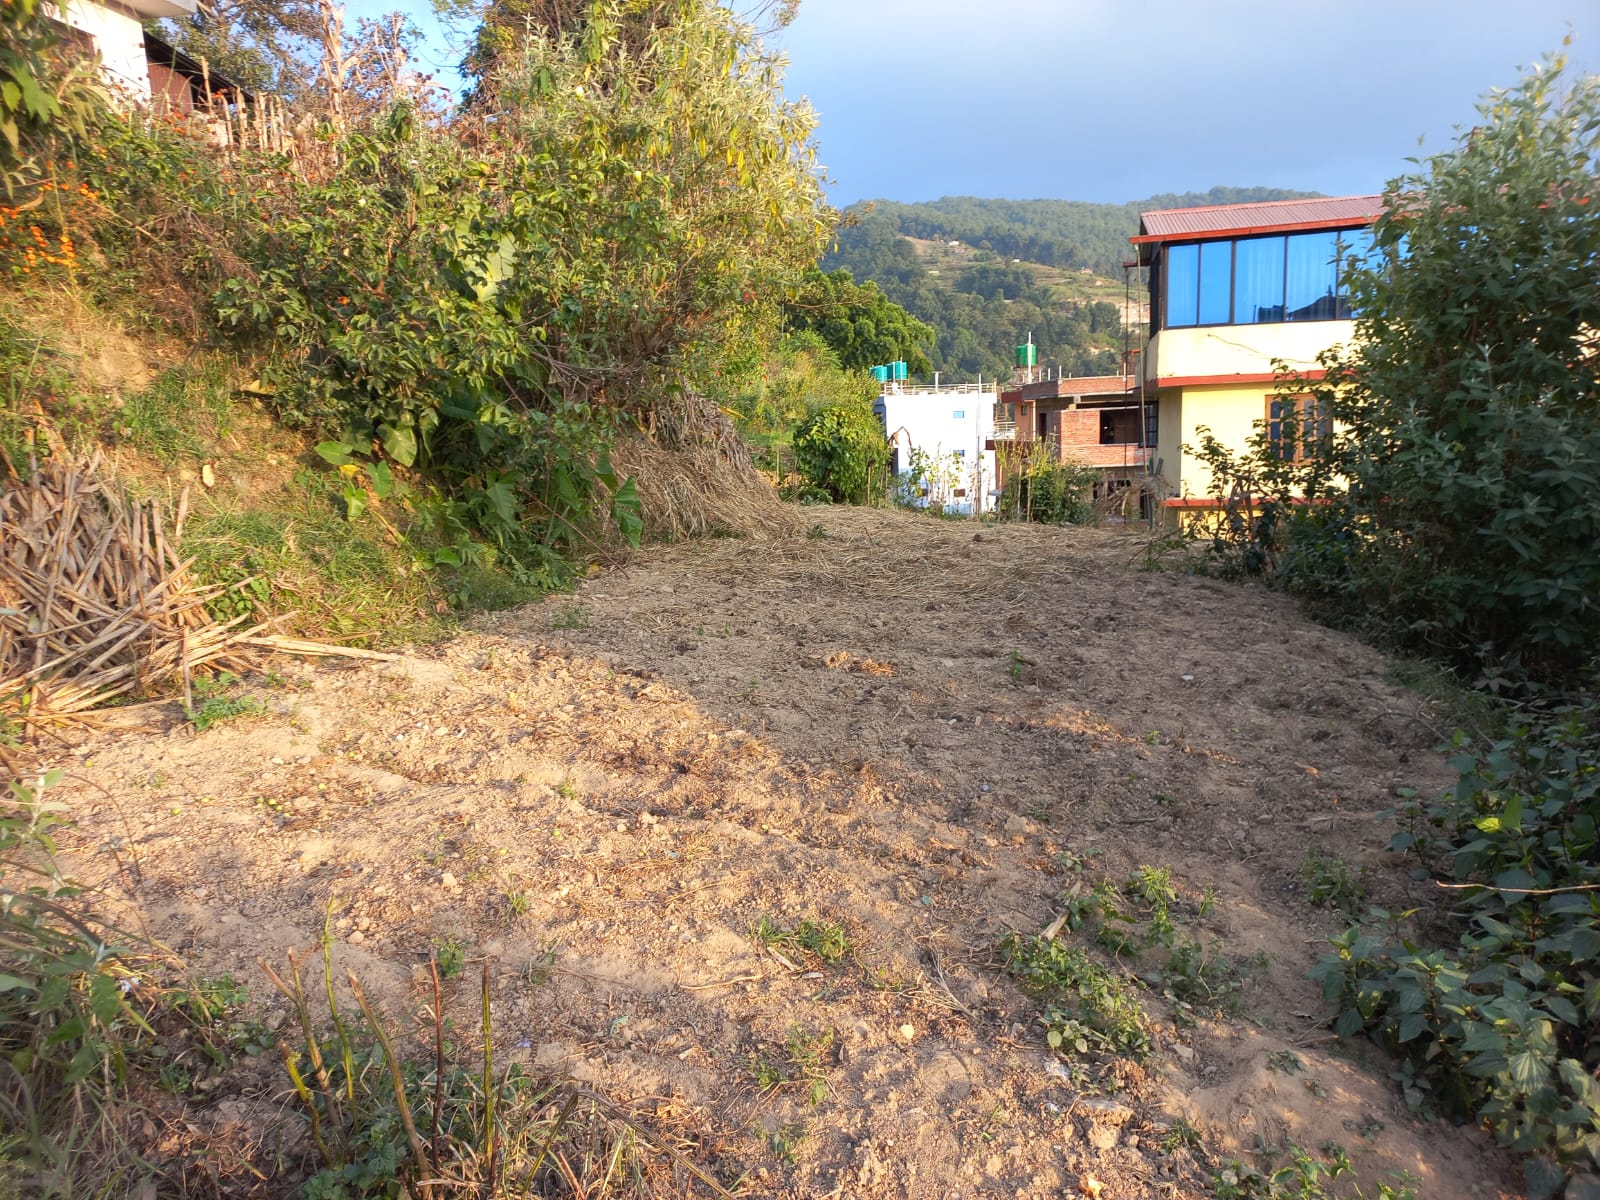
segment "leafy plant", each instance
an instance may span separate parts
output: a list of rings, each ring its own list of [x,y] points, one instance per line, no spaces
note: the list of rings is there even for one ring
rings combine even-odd
[[[1095,470],[1075,462],[1063,462],[1057,457],[1053,443],[1041,442],[1034,445],[1044,447],[1046,452],[1033,454],[1017,469],[1009,470],[997,504],[1001,518],[1053,524],[1088,524],[1093,520],[1092,489],[1099,476]]]
[[[1345,1036],[1365,1030],[1404,1059],[1407,1100],[1419,1108],[1430,1095],[1448,1111],[1483,1121],[1509,1147],[1526,1155],[1530,1196],[1547,1197],[1561,1190],[1568,1176],[1592,1178],[1600,1164],[1600,1091],[1592,1032],[1600,1018],[1600,877],[1600,724],[1592,707],[1522,726],[1480,754],[1458,739],[1453,762],[1461,777],[1455,788],[1432,801],[1406,796],[1391,849],[1414,852],[1449,882],[1458,941],[1453,950],[1429,947],[1409,926],[1406,913],[1393,918],[1390,937],[1353,929],[1337,938],[1315,972],[1340,1012],[1334,1029]]]
[[[466,963],[466,948],[460,940],[452,936],[446,936],[436,940],[434,947],[434,959],[443,978],[450,979],[460,975]]]
[[[792,928],[780,925],[762,915],[752,932],[752,936],[764,945],[822,963],[835,963],[853,950],[844,928],[840,923],[804,919]]]
[[[814,413],[796,429],[793,440],[796,465],[818,497],[842,503],[865,504],[874,498],[874,489],[884,481],[889,451],[882,425],[867,403],[839,404]]]
[[[1051,1049],[1088,1053],[1092,1051],[1141,1056],[1151,1047],[1148,1028],[1142,1009],[1130,985],[1082,952],[1053,938],[1012,933],[999,945],[1009,971],[1025,988],[1046,1002],[1042,1019]]]

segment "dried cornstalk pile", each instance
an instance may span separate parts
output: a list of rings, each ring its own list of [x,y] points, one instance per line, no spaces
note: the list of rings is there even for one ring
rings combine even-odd
[[[218,623],[205,607],[220,589],[202,590],[176,548],[187,509],[186,491],[169,526],[155,501],[133,501],[104,479],[98,451],[87,457],[51,457],[21,478],[7,460],[0,500],[0,714],[33,724],[74,715],[113,698],[182,690],[187,698],[192,674],[201,666],[245,670],[261,648],[314,653],[364,653],[263,635],[264,625],[242,628],[243,617]]]

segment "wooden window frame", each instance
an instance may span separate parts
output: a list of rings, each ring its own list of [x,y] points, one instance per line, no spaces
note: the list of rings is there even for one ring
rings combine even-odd
[[[1280,460],[1295,464],[1305,463],[1314,456],[1307,451],[1314,449],[1325,450],[1332,441],[1332,418],[1328,398],[1308,392],[1290,395],[1274,394],[1265,397],[1265,431],[1268,444]]]

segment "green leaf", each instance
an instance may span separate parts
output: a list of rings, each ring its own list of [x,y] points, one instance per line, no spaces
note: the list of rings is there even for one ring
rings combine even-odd
[[[361,489],[353,486],[347,486],[342,493],[346,506],[346,516],[348,521],[356,521],[364,511],[367,505],[367,501],[365,495]]]
[[[1531,1050],[1525,1050],[1511,1055],[1507,1061],[1507,1069],[1513,1083],[1525,1093],[1531,1093],[1549,1082],[1550,1065],[1544,1057]]]
[[[1558,1194],[1566,1181],[1567,1174],[1554,1160],[1543,1156],[1533,1156],[1524,1161],[1524,1174],[1527,1187],[1527,1200],[1550,1200]]]
[[[374,493],[381,499],[387,499],[393,491],[394,485],[394,479],[392,471],[387,462],[377,461],[366,465],[366,470]]]
[[[394,426],[381,422],[377,427],[377,433],[385,453],[400,465],[408,467],[414,465],[417,452],[417,444],[415,432],[408,426]]]
[[[353,461],[351,453],[353,446],[344,442],[326,441],[318,444],[313,451],[330,464],[336,466],[347,465]]]
[[[1427,1018],[1421,1013],[1407,1013],[1399,1022],[1396,1036],[1398,1042],[1404,1043],[1412,1040],[1427,1029],[1428,1023]]]
[[[33,990],[35,984],[31,982],[10,974],[0,973],[0,992],[19,990]]]

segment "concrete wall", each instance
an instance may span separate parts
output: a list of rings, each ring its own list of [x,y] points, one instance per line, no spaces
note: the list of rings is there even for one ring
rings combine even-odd
[[[47,14],[93,38],[95,50],[101,60],[104,79],[108,85],[127,99],[140,102],[147,101],[151,95],[148,63],[143,42],[143,31],[139,19],[130,12],[85,0],[61,0],[60,4],[46,6]]]
[[[1201,440],[1200,427],[1205,426],[1223,444],[1236,453],[1243,451],[1265,417],[1268,398],[1277,394],[1272,383],[1183,389],[1175,407],[1181,406],[1176,422],[1175,441],[1197,449]],[[1208,467],[1194,455],[1185,453],[1170,461],[1178,463],[1177,494],[1186,497],[1206,497],[1212,474]],[[1163,408],[1162,441],[1166,438],[1165,419],[1168,410]],[[1173,482],[1170,470],[1167,478]]]
[[[1270,374],[1274,369],[1274,360],[1282,360],[1291,370],[1316,370],[1319,353],[1350,338],[1355,330],[1353,321],[1326,321],[1161,330],[1150,342],[1146,357],[1146,381],[1205,376]]]
[[[995,453],[983,448],[994,435],[994,407],[998,397],[995,390],[907,389],[898,392],[888,391],[882,397],[886,430],[897,451],[902,472],[907,466],[913,449],[919,449],[936,459],[959,453],[959,480],[950,490],[965,490],[966,496],[932,497],[961,512],[970,513],[975,500],[981,504],[981,512],[994,508],[994,498],[989,494],[995,486]]]

